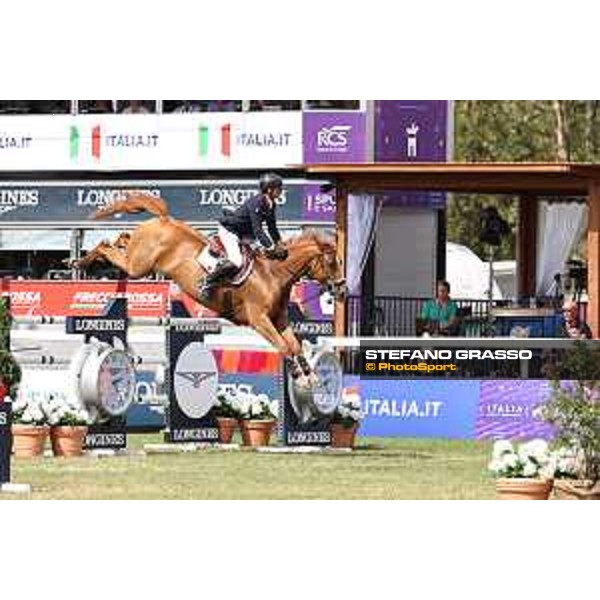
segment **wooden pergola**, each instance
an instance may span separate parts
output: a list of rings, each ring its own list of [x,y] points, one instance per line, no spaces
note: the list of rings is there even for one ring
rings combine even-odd
[[[588,302],[587,319],[595,337],[600,337],[600,165],[564,163],[384,163],[368,164],[335,164],[303,165],[300,169],[306,177],[330,180],[336,187],[337,209],[338,257],[345,262],[347,242],[347,221],[348,195],[358,193],[381,193],[393,190],[416,190],[492,194],[509,194],[519,197],[518,247],[517,252],[519,292],[533,295],[535,291],[535,259],[537,223],[537,201],[540,196],[555,197],[586,197],[589,209],[587,239],[588,275]],[[345,336],[345,307],[343,302],[337,302],[335,316],[336,336]]]

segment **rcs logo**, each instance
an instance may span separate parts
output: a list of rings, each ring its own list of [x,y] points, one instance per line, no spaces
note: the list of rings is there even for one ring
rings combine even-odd
[[[319,130],[317,134],[317,144],[318,148],[323,150],[334,149],[346,149],[349,143],[349,136],[352,126],[350,125],[335,125],[330,127],[324,127]]]

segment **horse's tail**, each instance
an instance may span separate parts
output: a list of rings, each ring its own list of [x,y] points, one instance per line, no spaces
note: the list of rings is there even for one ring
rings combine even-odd
[[[164,200],[159,197],[152,196],[152,195],[139,192],[126,192],[126,198],[110,204],[96,211],[93,216],[94,219],[102,219],[116,214],[123,213],[135,214],[146,211],[159,217],[163,218],[168,216],[168,209]]]

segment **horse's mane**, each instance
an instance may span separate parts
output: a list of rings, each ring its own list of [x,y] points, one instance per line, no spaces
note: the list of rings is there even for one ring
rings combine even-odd
[[[286,239],[286,244],[289,248],[310,242],[315,242],[322,250],[335,250],[336,246],[335,240],[332,236],[328,235],[321,231],[314,229],[307,229],[298,234]]]

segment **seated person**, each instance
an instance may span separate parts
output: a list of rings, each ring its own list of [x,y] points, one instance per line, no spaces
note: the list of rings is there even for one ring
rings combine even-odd
[[[424,331],[430,334],[445,335],[455,335],[457,332],[458,321],[457,314],[458,309],[456,303],[450,299],[450,284],[446,281],[439,281],[437,287],[437,298],[427,301],[424,305],[421,312],[421,318],[424,323]]]
[[[578,314],[578,304],[571,300],[563,304],[563,319],[564,319],[562,335],[565,337],[575,339],[590,339],[593,337],[590,327],[584,322],[579,319]]]

